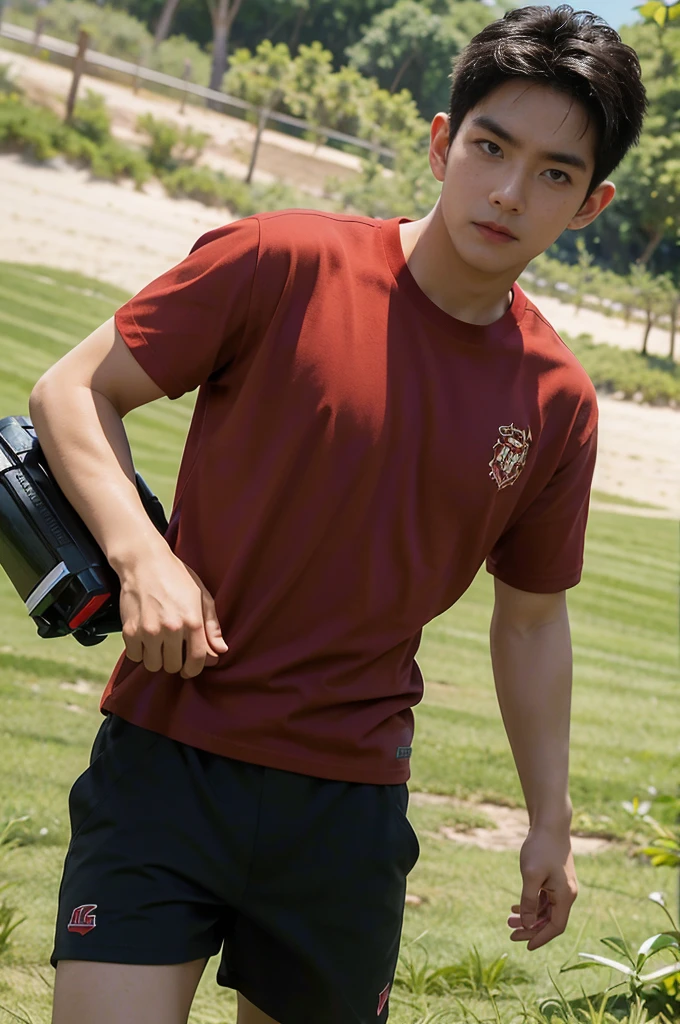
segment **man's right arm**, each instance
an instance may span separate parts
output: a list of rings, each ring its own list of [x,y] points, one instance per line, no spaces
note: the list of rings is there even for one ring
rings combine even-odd
[[[142,368],[123,341],[112,318],[103,324],[50,368],[35,385],[29,399],[29,413],[52,473],[67,499],[86,524],[116,571],[164,543],[145,511],[137,490],[132,456],[122,419],[131,409],[163,397],[163,393]]]
[[[153,671],[181,672],[183,677],[192,677],[226,650],[212,598],[196,574],[176,557],[151,521],[139,497],[131,452],[122,419],[131,410],[165,395],[138,363],[117,331],[112,317],[50,368],[37,382],[29,398],[29,413],[52,474],[68,500],[93,535],[121,582],[121,615],[128,656]],[[182,643],[186,642],[186,663]]]

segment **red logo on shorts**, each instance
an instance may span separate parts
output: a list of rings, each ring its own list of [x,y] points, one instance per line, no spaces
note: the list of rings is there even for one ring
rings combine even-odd
[[[83,935],[95,928],[96,924],[96,916],[92,912],[97,908],[96,904],[86,904],[75,908],[72,913],[71,918],[67,926],[68,930]]]
[[[389,994],[390,988],[389,982],[387,985],[379,995],[378,999],[378,1003],[377,1016],[381,1014],[387,1002]]]

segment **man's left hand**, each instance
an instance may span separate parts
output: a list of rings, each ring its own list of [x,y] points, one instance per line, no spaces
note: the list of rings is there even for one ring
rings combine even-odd
[[[531,829],[520,853],[520,866],[523,882],[523,887],[520,904],[512,907],[512,913],[508,920],[508,925],[512,930],[511,941],[528,941],[527,950],[537,949],[565,931],[571,908],[579,892],[568,830],[536,827]]]

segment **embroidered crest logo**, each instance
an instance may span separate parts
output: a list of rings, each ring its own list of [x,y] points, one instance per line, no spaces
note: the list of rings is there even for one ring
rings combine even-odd
[[[83,935],[95,928],[96,924],[96,917],[93,911],[97,909],[97,905],[86,904],[75,908],[72,913],[71,918],[67,926],[68,930]]]
[[[493,447],[493,456],[489,464],[490,468],[490,476],[497,484],[499,490],[511,485],[517,480],[527,460],[529,450],[532,440],[530,427],[525,430],[515,427],[512,422],[509,426],[500,426],[499,431],[499,436]]]

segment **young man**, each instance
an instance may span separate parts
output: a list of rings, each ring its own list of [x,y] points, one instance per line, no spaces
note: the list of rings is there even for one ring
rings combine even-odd
[[[422,697],[422,678],[414,660],[422,627],[461,597],[485,559],[496,583],[490,646],[500,706],[532,822],[520,859],[523,888],[509,919],[511,938],[536,949],[563,932],[577,888],[570,846],[568,776],[571,652],[565,591],[579,582],[596,438],[596,397],[585,372],[515,282],[527,263],[563,232],[590,224],[615,195],[606,178],[638,137],[646,103],[636,56],[610,28],[588,14],[534,7],[513,11],[472,39],[455,69],[450,112],[433,118],[429,160],[443,190],[434,210],[418,221],[287,211],[249,217],[202,236],[184,261],[150,284],[40,379],[29,407],[54,473],[120,575],[124,649],[102,699],[103,721],[88,768],[70,792],[72,836],[61,886],[53,963],[57,966],[54,1024],[183,1024],[207,958],[222,950],[218,982],[239,991],[238,1024],[363,1024],[386,1021],[401,932],[406,879],[418,856],[418,843],[405,815],[415,706]],[[172,399],[199,387],[166,538],[152,528],[138,499],[122,417],[164,394]]]

